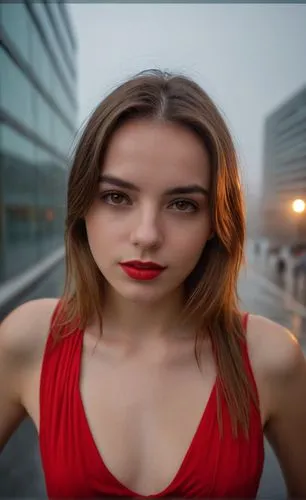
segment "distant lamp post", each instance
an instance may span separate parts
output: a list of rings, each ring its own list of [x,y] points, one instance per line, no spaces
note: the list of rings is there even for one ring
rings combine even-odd
[[[306,204],[304,200],[300,199],[295,199],[292,203],[292,209],[297,215],[296,223],[295,238],[297,245],[305,239],[305,235],[303,229],[304,224],[303,219],[305,218],[301,215],[305,212],[306,208]]]
[[[292,208],[294,212],[299,213],[300,213],[304,212],[306,208],[306,204],[304,200],[300,199],[295,199],[292,203]]]

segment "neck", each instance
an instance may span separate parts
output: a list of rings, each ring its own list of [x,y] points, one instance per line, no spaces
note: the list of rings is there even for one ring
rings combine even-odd
[[[107,290],[105,300],[103,311],[103,326],[104,334],[108,337],[119,337],[123,339],[140,342],[144,342],[150,339],[168,339],[185,335],[190,328],[182,326],[182,322],[180,316],[183,306],[183,293],[181,289],[176,292],[153,303],[135,302],[128,300],[117,294],[112,290]],[[182,332],[184,327],[184,333]]]

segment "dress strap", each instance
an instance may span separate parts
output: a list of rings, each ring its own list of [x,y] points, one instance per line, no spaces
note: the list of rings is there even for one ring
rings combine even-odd
[[[249,313],[247,312],[246,312],[244,314],[243,312],[242,321],[243,329],[246,335],[247,332],[247,328],[248,324]]]

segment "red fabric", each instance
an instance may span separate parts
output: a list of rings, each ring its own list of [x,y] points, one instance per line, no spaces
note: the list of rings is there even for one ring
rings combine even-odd
[[[106,467],[96,447],[87,422],[79,390],[79,379],[83,332],[77,328],[73,334],[65,338],[54,347],[51,333],[48,338],[42,368],[40,390],[40,427],[39,440],[48,498],[85,497],[89,498],[105,496],[141,497],[134,492],[123,486]],[[223,421],[223,437],[219,432],[217,417],[216,391],[217,385],[215,384],[200,422],[189,448],[177,473],[169,486],[160,493],[141,498],[173,497],[198,498],[255,498],[263,466],[264,455],[263,438],[260,416],[254,404],[250,404],[250,431],[249,442],[242,434],[235,438],[232,434],[230,416],[224,397],[221,398]],[[243,343],[243,353],[246,369],[257,395],[256,387],[245,343]],[[247,316],[243,319],[246,327]]]

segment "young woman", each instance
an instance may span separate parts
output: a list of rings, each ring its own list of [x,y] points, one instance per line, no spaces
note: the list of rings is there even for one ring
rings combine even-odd
[[[88,122],[77,147],[69,179],[66,230],[67,277],[65,291],[60,299],[41,299],[24,304],[12,312],[1,325],[0,344],[0,440],[2,447],[25,416],[29,415],[37,427],[48,496],[58,498],[113,496],[134,497],[255,498],[263,466],[263,437],[265,433],[276,452],[286,480],[290,497],[306,497],[306,363],[298,343],[287,330],[263,317],[241,313],[238,307],[236,285],[244,250],[245,226],[240,180],[233,143],[222,116],[206,93],[189,78],[156,72],[143,73],[121,85],[99,105]]]

